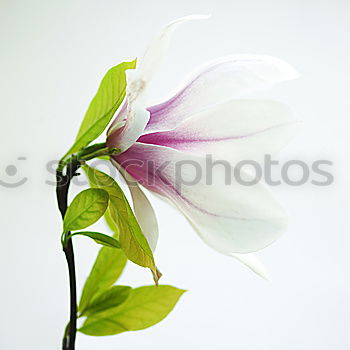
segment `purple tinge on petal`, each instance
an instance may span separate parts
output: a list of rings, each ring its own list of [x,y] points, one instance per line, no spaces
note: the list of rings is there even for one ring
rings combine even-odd
[[[128,173],[139,183],[148,189],[159,194],[163,193],[160,186],[161,180],[157,178],[157,174],[154,168],[154,160],[150,156],[147,151],[147,149],[141,149],[137,143],[124,152],[116,156],[113,156],[113,160],[117,162]]]
[[[145,130],[146,132],[155,129],[170,129],[176,126],[183,118],[181,114],[181,104],[186,95],[186,87],[172,97],[166,101],[157,105],[147,108],[150,113],[151,117],[147,125]],[[172,120],[174,113],[177,114],[176,120]]]
[[[161,195],[172,198],[176,197],[183,200],[186,204],[190,205],[207,214],[214,215],[196,206],[183,196],[176,186],[176,180],[172,175],[173,167],[174,165],[171,160],[166,160],[159,154],[160,150],[155,151],[155,149],[152,145],[148,146],[144,144],[140,144],[136,143],[136,144],[124,152],[112,158],[122,167],[139,183],[148,189]]]
[[[205,79],[213,72],[223,63],[218,60],[201,71],[177,93],[172,97],[166,101],[157,105],[147,108],[151,115],[151,117],[146,127],[145,131],[151,132],[154,130],[172,129],[191,114],[197,112],[206,107],[205,101],[201,104],[192,106],[188,109],[188,104],[193,96],[190,95],[195,94],[198,89],[206,89],[206,84],[209,82],[201,81]],[[196,104],[196,100],[192,102]]]
[[[149,133],[160,131],[170,130],[174,128],[189,117],[209,107],[235,98],[239,98],[251,92],[274,84],[281,81],[295,78],[295,72],[289,65],[282,61],[271,57],[263,56],[254,56],[241,55],[237,56],[228,56],[217,59],[201,67],[191,80],[176,94],[168,100],[160,104],[147,108],[152,115],[144,132]]]
[[[197,202],[191,199],[190,191],[194,194],[193,190],[199,189],[195,186],[189,189],[181,183],[182,179],[177,172],[176,163],[178,160],[176,156],[177,151],[170,148],[144,144],[140,143],[136,143],[126,151],[116,156],[112,156],[115,161],[140,184],[149,190],[169,199],[176,205],[180,205],[183,208],[188,208],[209,216],[232,220],[246,221],[247,217],[238,212],[231,210],[225,213],[211,210],[210,202],[207,197],[210,193],[200,193],[200,197],[206,200]],[[223,193],[216,192],[209,192],[214,196],[213,200],[223,199],[222,197]],[[208,184],[207,189],[212,187]],[[201,171],[206,171],[203,167]]]
[[[274,152],[286,143],[290,139],[289,135],[296,128],[292,125],[296,123],[292,120],[290,109],[283,104],[272,101],[241,99],[236,99],[209,108],[188,118],[171,130],[145,134],[138,138],[138,142],[168,147],[198,155],[211,154],[226,160],[234,156],[229,150],[234,151],[236,157],[244,157]]]
[[[179,178],[177,162],[188,160],[186,154],[170,148],[140,143],[136,143],[126,151],[112,158],[120,165],[138,182],[148,189],[167,199],[184,214],[200,236],[207,244],[222,253],[228,254],[235,253],[246,253],[261,249],[272,243],[280,234],[281,230],[285,228],[285,218],[284,213],[267,191],[260,185],[252,187],[242,186],[235,184],[227,186],[216,176],[215,186],[206,183],[204,178],[197,184],[185,184],[185,180],[193,177],[193,167],[181,167],[181,174]],[[199,162],[200,166],[205,166],[205,161],[199,157],[191,157],[192,161]]]
[[[117,156],[113,156],[113,160],[117,162],[122,167],[140,184],[149,190],[167,198],[175,200],[175,202],[182,201],[183,204],[199,211],[204,214],[212,216],[217,216],[240,220],[246,220],[246,219],[231,215],[229,216],[221,215],[212,212],[200,207],[187,198],[178,188],[176,184],[176,179],[169,174],[169,168],[171,173],[174,164],[170,161],[162,161],[162,157],[158,157],[154,152],[154,147],[136,143],[136,144],[124,152]]]
[[[189,116],[200,111],[208,106],[206,101],[196,101],[195,97],[197,92],[204,93],[211,81],[211,73],[216,73],[214,72],[225,68],[222,66],[224,62],[217,60],[210,64],[204,69],[198,72],[198,74],[193,78],[178,92],[172,97],[166,101],[157,105],[152,106],[147,109],[150,113],[151,117],[145,129],[146,132],[151,132],[155,130],[169,130],[174,128]]]
[[[181,130],[181,128],[173,130],[162,132],[158,132],[144,135],[139,138],[138,142],[155,145],[164,146],[172,148],[179,150],[188,151],[192,150],[195,151],[199,148],[201,144],[222,142],[238,140],[256,136],[265,132],[268,132],[277,128],[282,128],[287,126],[293,124],[292,122],[286,122],[266,128],[261,129],[256,131],[240,135],[235,135],[220,137],[210,137],[207,135],[202,135],[192,130]]]

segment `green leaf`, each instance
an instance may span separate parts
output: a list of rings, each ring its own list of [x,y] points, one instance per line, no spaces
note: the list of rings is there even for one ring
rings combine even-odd
[[[156,268],[152,251],[149,246],[147,240],[143,234],[139,225],[125,197],[122,198],[111,196],[110,207],[111,218],[119,227],[120,232],[119,239],[121,247],[124,251],[129,260],[143,267],[147,267],[156,272]]]
[[[91,302],[86,310],[83,315],[86,316],[92,315],[118,306],[124,302],[128,297],[132,288],[128,286],[113,286],[107,290],[106,290],[92,298]]]
[[[148,286],[137,288],[132,290],[127,300],[119,306],[91,316],[86,319],[79,331],[85,334],[95,336],[104,336],[118,334],[127,331],[134,331],[144,329],[154,325],[164,319],[174,307],[181,296],[185,291],[171,286],[163,285],[157,286]]]
[[[99,244],[109,247],[114,248],[120,248],[120,245],[118,241],[114,238],[104,234],[96,232],[87,231],[84,231],[80,232],[76,232],[70,235],[70,237],[80,235],[89,237]]]
[[[106,74],[102,80],[100,86],[87,111],[78,133],[74,144],[73,145],[63,158],[64,159],[70,155],[77,152],[85,147],[99,136],[100,136],[105,129],[106,128],[125,97],[126,85],[126,79],[125,70],[136,68],[136,60],[129,62],[124,62],[111,68]]]
[[[79,305],[79,312],[82,313],[88,308],[92,298],[98,294],[103,292],[111,287],[118,279],[122,273],[127,262],[127,259],[124,253],[121,249],[115,249],[107,247],[100,248],[100,250],[90,273],[90,274],[85,283]]]
[[[107,225],[114,234],[114,236],[118,238],[119,240],[119,228],[114,222],[111,217],[110,210],[108,207],[104,215],[105,220],[107,224]]]
[[[64,231],[70,231],[83,229],[91,225],[101,218],[108,206],[109,197],[108,192],[102,189],[88,189],[81,192],[74,198],[72,202],[68,208],[64,218]]]
[[[91,186],[102,188],[108,192],[110,197],[109,208],[109,218],[119,230],[119,240],[121,247],[124,251],[128,259],[141,266],[150,268],[156,273],[157,271],[152,252],[147,241],[122,190],[116,182],[109,176],[102,172],[87,166],[82,167],[86,172],[90,182]]]

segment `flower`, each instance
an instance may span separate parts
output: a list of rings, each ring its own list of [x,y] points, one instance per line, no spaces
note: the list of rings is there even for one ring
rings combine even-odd
[[[181,18],[167,25],[156,39],[152,41],[136,69],[127,71],[127,97],[107,133],[107,146],[121,149],[121,153],[113,157],[112,162],[123,174],[129,185],[134,204],[135,214],[152,249],[156,246],[158,234],[157,222],[151,204],[137,183],[168,201],[182,212],[204,242],[221,253],[235,257],[262,276],[266,276],[264,268],[252,253],[270,245],[285,229],[287,223],[286,214],[264,185],[260,183],[250,186],[245,186],[235,181],[229,185],[225,184],[225,166],[214,165],[210,174],[211,182],[203,176],[197,179],[197,170],[207,169],[208,154],[216,161],[230,161],[230,169],[241,160],[260,160],[263,155],[275,152],[285,145],[294,134],[297,123],[292,119],[290,110],[284,105],[274,101],[243,99],[250,92],[270,86],[279,82],[296,78],[298,74],[290,65],[276,58],[256,55],[235,55],[219,58],[201,67],[178,93],[163,103],[147,108],[148,87],[164,56],[171,34],[177,26],[189,20],[207,18],[199,15]],[[247,172],[241,172],[246,180],[251,178]],[[181,170],[179,182],[179,163]]]

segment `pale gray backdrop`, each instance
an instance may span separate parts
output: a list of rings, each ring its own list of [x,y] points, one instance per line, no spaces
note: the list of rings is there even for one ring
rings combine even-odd
[[[132,59],[142,52],[149,39],[168,21],[187,14],[212,13],[212,20],[185,24],[175,35],[165,65],[155,81],[155,90],[161,98],[181,82],[181,77],[199,64],[217,56],[234,53],[270,54],[285,59],[296,67],[302,75],[299,80],[282,84],[263,96],[288,102],[304,125],[294,142],[279,156],[281,160],[296,158],[309,162],[318,159],[328,159],[334,162],[332,169],[335,179],[333,185],[325,188],[308,185],[300,187],[281,186],[273,189],[292,215],[290,227],[280,240],[260,254],[270,272],[271,282],[265,282],[232,259],[218,254],[203,244],[183,218],[173,209],[153,198],[160,222],[161,233],[156,258],[164,276],[163,281],[189,290],[169,317],[162,323],[148,330],[103,338],[77,337],[77,349],[150,349],[178,349],[303,350],[349,349],[350,303],[349,210],[350,44],[350,3],[345,0],[313,0],[171,1],[85,1],[0,0],[0,38],[1,42],[0,73],[1,124],[0,131],[1,181],[14,182],[26,176],[28,180],[23,186],[13,189],[0,187],[1,223],[0,350],[59,349],[68,307],[66,266],[59,240],[61,224],[55,201],[54,188],[44,183],[54,177],[46,171],[46,162],[61,156],[72,142],[82,117],[105,71],[122,60]],[[76,243],[79,283],[81,288],[97,250],[93,243],[81,238]],[[121,282],[135,286],[152,283],[148,272],[130,264]],[[12,163],[19,169],[16,176],[4,170]],[[22,156],[28,160],[18,160]]]

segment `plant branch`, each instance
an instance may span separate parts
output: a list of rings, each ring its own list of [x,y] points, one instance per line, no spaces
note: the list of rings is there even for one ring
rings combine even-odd
[[[76,172],[85,161],[89,160],[102,155],[112,155],[118,153],[119,150],[112,148],[108,148],[105,143],[99,143],[87,147],[83,149],[75,155],[71,155],[69,158],[65,158],[60,161],[56,173],[56,179],[57,183],[56,188],[56,192],[58,205],[63,220],[68,207],[68,193],[71,181],[73,177],[78,175]],[[75,264],[74,251],[72,239],[69,239],[63,247],[63,250],[65,254],[69,273],[70,295],[70,320],[65,330],[62,345],[62,350],[74,350],[77,330],[77,296],[76,279]],[[63,172],[66,167],[65,175]],[[69,237],[70,232],[66,233]]]
[[[77,324],[77,295],[76,280],[75,265],[74,250],[71,238],[63,249],[66,257],[69,273],[70,295],[70,320],[64,335],[62,346],[63,350],[75,350],[75,344]],[[80,163],[77,159],[73,159],[67,166],[67,167],[65,176],[61,170],[57,170],[56,175],[57,183],[56,192],[59,209],[63,218],[64,218],[68,205],[68,192],[72,178],[76,175],[76,171],[80,168]]]

